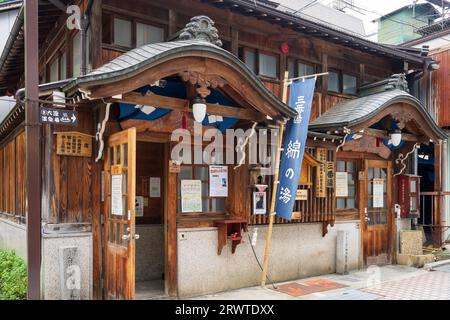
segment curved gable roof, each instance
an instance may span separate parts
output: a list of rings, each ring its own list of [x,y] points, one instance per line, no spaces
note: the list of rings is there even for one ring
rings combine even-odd
[[[342,102],[330,109],[321,116],[313,121],[310,126],[310,130],[331,130],[346,127],[351,128],[367,121],[391,106],[398,103],[405,103],[418,111],[423,117],[426,123],[438,138],[442,139],[447,138],[447,134],[442,130],[438,126],[418,100],[410,94],[400,89],[395,89],[388,91],[378,93],[355,99]]]
[[[210,42],[203,40],[183,40],[179,41],[167,42],[146,45],[132,50],[122,55],[85,76],[78,77],[64,87],[63,90],[72,94],[77,88],[86,89],[96,86],[109,84],[135,76],[160,64],[177,58],[190,57],[197,57],[214,59],[230,67],[240,74],[242,80],[247,80],[256,92],[270,102],[271,107],[287,117],[295,117],[297,112],[285,104],[270,91],[265,86],[256,76],[241,60],[231,53]]]

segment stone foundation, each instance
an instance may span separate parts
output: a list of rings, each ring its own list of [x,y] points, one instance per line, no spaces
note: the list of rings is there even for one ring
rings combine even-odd
[[[243,242],[237,248],[235,254],[231,254],[231,243],[222,249],[222,255],[217,255],[217,249],[218,237],[216,228],[178,229],[178,293],[180,297],[185,297],[206,294],[259,285],[261,281],[261,271],[254,256],[247,233],[243,234]],[[359,221],[337,223],[333,228],[329,227],[329,233],[322,238],[322,223],[308,224],[274,225],[269,264],[269,276],[271,281],[278,282],[332,273],[336,272],[336,253],[337,231],[342,230],[348,232],[348,264],[349,270],[359,269],[360,260],[360,238]],[[259,226],[258,235],[255,251],[262,265],[268,226]],[[255,228],[250,225],[249,230],[251,238]]]

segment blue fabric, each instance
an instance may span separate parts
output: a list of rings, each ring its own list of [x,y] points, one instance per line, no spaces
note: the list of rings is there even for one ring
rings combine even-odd
[[[120,111],[119,120],[121,121],[131,119],[142,120],[146,120],[150,121],[159,119],[172,111],[173,110],[157,108],[159,106],[151,106],[157,109],[148,115],[132,104],[119,103]],[[150,85],[142,87],[134,91],[140,93],[144,95],[150,91],[155,94],[163,96],[168,96],[182,99],[186,99],[186,92],[184,84],[180,81],[167,80],[164,87],[156,86],[150,86]]]
[[[290,90],[290,96],[289,103],[290,107],[298,112],[298,117],[288,121],[283,141],[283,146],[284,150],[282,154],[281,160],[279,184],[277,190],[277,198],[275,211],[277,216],[290,221],[292,218],[293,207],[294,207],[305,149],[307,137],[313,97],[316,79],[309,79],[304,81],[299,81],[292,83]]]
[[[119,103],[120,111],[119,120],[122,121],[131,119],[151,121],[159,119],[172,112],[172,110],[159,108],[156,106],[150,106],[157,108],[148,115],[142,111],[133,104]],[[134,91],[145,95],[150,91],[155,94],[163,96],[176,97],[174,98],[186,99],[186,92],[185,85],[180,81],[167,80],[165,87],[153,86],[145,86]],[[227,129],[231,128],[240,120],[237,118],[223,117],[223,121],[213,122],[210,124],[208,114],[202,124],[206,126],[212,126],[223,132]],[[234,103],[229,99],[224,96],[217,90],[211,90],[211,94],[206,99],[207,103],[218,104],[230,106],[234,106]]]

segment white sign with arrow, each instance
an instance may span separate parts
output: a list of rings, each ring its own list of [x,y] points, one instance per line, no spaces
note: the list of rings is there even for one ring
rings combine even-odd
[[[61,125],[74,126],[78,126],[78,115],[77,111],[60,109],[50,108],[40,108],[40,123],[45,124]]]

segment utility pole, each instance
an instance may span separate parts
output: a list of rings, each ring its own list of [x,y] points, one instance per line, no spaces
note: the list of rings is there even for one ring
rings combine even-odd
[[[39,48],[38,39],[38,0],[25,0],[25,97],[26,162],[26,177],[27,181],[26,185],[27,211],[27,253],[28,285],[28,300],[40,300],[40,281],[41,259],[41,157],[40,144],[39,105],[38,101],[39,95],[39,77],[38,52]]]

